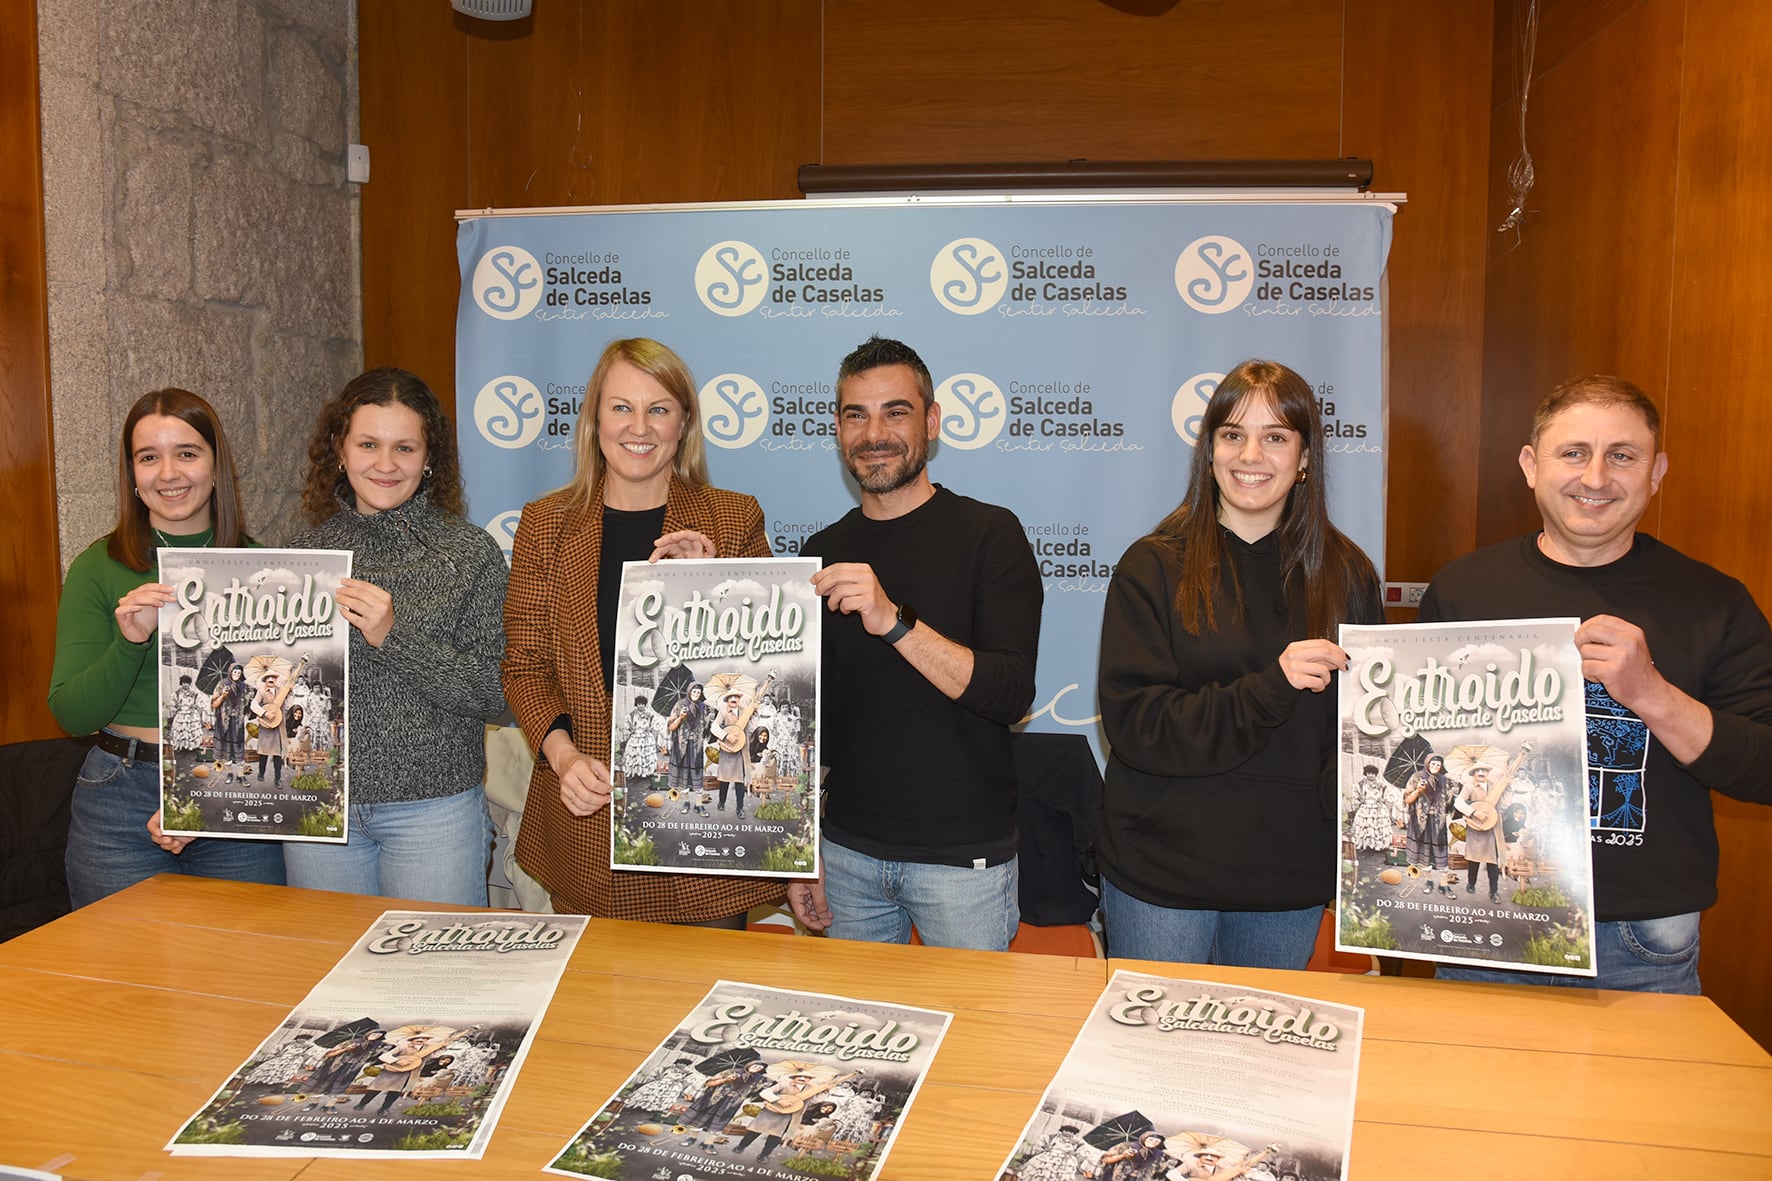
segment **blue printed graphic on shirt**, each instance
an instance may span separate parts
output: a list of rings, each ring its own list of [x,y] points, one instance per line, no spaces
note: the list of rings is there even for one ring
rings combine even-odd
[[[1645,771],[1650,736],[1647,726],[1634,713],[1614,700],[1601,683],[1586,682],[1588,794],[1590,828],[1597,831],[1643,832],[1646,818]]]

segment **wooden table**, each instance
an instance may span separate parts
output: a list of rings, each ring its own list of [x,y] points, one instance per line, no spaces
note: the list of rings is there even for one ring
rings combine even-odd
[[[990,1181],[1114,967],[1246,984],[1365,1007],[1367,1018],[1351,1170],[1356,1178],[1565,1178],[1592,1175],[1717,1178],[1772,1178],[1772,1059],[1707,1000],[1565,989],[1529,989],[1336,974],[1279,972],[899,947],[600,920],[592,922],[564,976],[482,1162],[173,1158],[160,1148],[325,973],[391,900],[161,876],[0,947],[0,1068],[8,1084],[0,1110],[0,1161],[97,1181],[191,1178],[345,1181],[447,1174],[493,1178],[532,1178],[719,977],[950,1010],[955,1019],[892,1152],[884,1175],[906,1181]]]

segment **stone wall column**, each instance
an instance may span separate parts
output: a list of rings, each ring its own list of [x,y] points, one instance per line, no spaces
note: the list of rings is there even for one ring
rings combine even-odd
[[[237,459],[249,530],[266,542],[280,542],[295,531],[309,436],[318,407],[362,367],[358,194],[345,177],[344,148],[357,134],[357,45],[355,0],[39,0],[39,28],[51,360],[62,566],[115,522],[118,433],[130,405],[148,390],[175,385],[201,394],[218,409]]]

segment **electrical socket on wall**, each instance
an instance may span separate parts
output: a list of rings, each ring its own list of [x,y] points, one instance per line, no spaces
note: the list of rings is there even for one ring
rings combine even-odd
[[[1418,608],[1429,584],[1409,582],[1391,582],[1385,584],[1384,599],[1386,607]]]

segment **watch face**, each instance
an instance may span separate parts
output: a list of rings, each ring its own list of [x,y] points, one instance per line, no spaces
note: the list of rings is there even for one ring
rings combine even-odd
[[[889,644],[895,645],[916,626],[917,618],[913,609],[905,605],[900,605],[893,625],[880,637]]]

